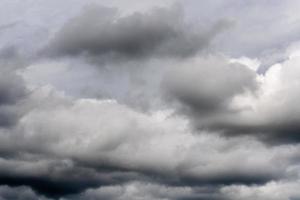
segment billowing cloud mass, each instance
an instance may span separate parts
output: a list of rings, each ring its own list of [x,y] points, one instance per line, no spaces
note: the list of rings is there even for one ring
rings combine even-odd
[[[298,104],[300,93],[300,57],[298,13],[299,5],[296,1],[278,1],[273,5],[264,1],[251,2],[223,1],[150,1],[108,1],[104,0],[72,1],[16,1],[2,0],[0,8],[0,190],[0,200],[20,199],[37,200],[96,200],[191,200],[299,200],[300,174],[300,110]]]
[[[180,102],[183,108],[187,107],[188,113],[192,118],[198,128],[207,128],[211,130],[218,131],[231,135],[241,135],[248,134],[253,135],[267,142],[283,143],[298,142],[300,138],[298,133],[300,129],[298,122],[300,115],[299,108],[295,106],[298,98],[299,82],[298,68],[299,58],[297,55],[292,55],[283,63],[272,65],[264,75],[258,75],[249,67],[243,66],[235,61],[228,61],[224,63],[217,63],[223,59],[219,59],[216,63],[211,57],[203,63],[201,60],[187,66],[171,71],[167,76],[167,91],[176,99]]]

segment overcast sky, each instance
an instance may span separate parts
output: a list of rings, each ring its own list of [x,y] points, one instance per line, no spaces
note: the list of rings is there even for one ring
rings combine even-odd
[[[300,0],[204,0],[153,0],[149,1],[127,0],[1,0],[0,5],[0,200],[212,200],[300,200],[300,194],[300,15]]]

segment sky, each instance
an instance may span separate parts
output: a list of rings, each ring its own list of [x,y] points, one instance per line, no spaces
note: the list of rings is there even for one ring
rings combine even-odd
[[[202,0],[153,0],[149,1],[133,0],[1,0],[0,5],[0,200],[176,200],[300,200],[300,109],[299,105],[300,91],[300,0]]]

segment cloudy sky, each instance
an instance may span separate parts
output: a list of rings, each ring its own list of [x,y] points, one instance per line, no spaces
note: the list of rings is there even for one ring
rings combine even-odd
[[[0,200],[193,200],[300,200],[300,22],[300,0],[204,0],[148,0],[1,0],[0,5]]]

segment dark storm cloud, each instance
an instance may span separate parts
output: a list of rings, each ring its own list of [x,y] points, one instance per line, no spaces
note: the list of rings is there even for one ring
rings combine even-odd
[[[53,55],[61,56],[70,55],[88,54],[96,56],[118,55],[127,58],[137,58],[147,56],[166,56],[185,57],[193,55],[207,47],[216,34],[229,25],[228,22],[220,22],[204,31],[197,28],[185,22],[184,16],[181,8],[177,7],[166,9],[160,8],[154,9],[150,12],[146,13],[135,13],[128,16],[117,16],[115,10],[94,5],[87,7],[81,15],[72,19],[64,25],[60,31],[56,34],[49,44],[45,51]]]
[[[77,166],[69,161],[60,160],[56,161],[51,161],[51,159],[42,161],[38,161],[38,164],[34,164],[29,161],[20,160],[9,158],[11,159],[5,160],[1,159],[0,180],[0,185],[6,185],[12,187],[25,186],[29,187],[37,193],[47,197],[56,198],[72,194],[77,194],[89,188],[96,188],[104,185],[121,184],[122,182],[123,173],[116,173],[113,169],[100,172],[90,168]],[[128,180],[128,176],[125,172],[123,179]],[[10,167],[12,169],[6,169],[2,166]],[[34,169],[26,169],[26,166],[31,167]],[[24,159],[24,157],[19,157],[19,159]],[[45,154],[43,158],[47,157]]]
[[[38,193],[50,197],[62,197],[60,196],[71,194],[78,193],[87,188],[98,186],[100,185],[98,184],[94,184],[82,182],[66,181],[56,181],[45,179],[41,177],[10,177],[0,176],[0,183],[1,185],[16,186],[23,186],[23,185],[27,186],[31,188]]]

